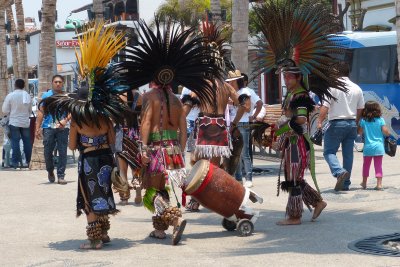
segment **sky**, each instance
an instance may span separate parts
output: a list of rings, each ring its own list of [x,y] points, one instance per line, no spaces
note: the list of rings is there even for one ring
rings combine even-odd
[[[56,23],[63,27],[66,19],[69,15],[70,11],[81,7],[87,4],[92,3],[92,0],[57,0],[58,21]],[[139,0],[139,9],[140,17],[144,19],[147,22],[149,22],[153,16],[158,6],[164,2],[164,0]],[[39,24],[38,15],[38,10],[40,10],[42,5],[42,0],[23,0],[24,11],[25,17],[35,17],[37,23]],[[87,12],[86,11],[78,13],[72,15],[71,18],[80,19],[87,19]]]

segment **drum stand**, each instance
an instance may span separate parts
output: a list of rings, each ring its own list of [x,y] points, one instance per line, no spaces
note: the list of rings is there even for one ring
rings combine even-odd
[[[237,229],[241,236],[248,236],[252,234],[254,230],[254,224],[257,220],[259,216],[259,211],[254,211],[250,208],[246,206],[249,199],[254,203],[263,203],[263,198],[258,195],[253,191],[245,187],[246,192],[241,205],[239,209],[240,213],[244,214],[240,216],[235,215],[235,214],[228,218],[224,218],[222,221],[222,226],[228,231],[233,231]]]

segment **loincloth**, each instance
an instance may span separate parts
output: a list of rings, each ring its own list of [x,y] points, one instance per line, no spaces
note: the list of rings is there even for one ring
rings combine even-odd
[[[211,117],[200,113],[196,121],[195,128],[195,135],[194,137],[196,141],[195,154],[200,157],[204,158],[223,157],[229,158],[231,155],[231,142],[229,133],[227,129],[225,120],[224,115],[219,115]]]
[[[181,148],[177,139],[177,135],[176,131],[168,131],[164,130],[162,134],[154,133],[150,135],[150,139],[148,147],[148,154],[150,158],[150,162],[146,169],[145,174],[150,180],[152,176],[163,174],[169,179],[175,183],[179,187],[183,185],[183,181],[186,176],[186,171],[183,157]]]

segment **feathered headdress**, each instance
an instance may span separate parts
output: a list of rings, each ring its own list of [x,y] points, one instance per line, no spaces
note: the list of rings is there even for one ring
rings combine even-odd
[[[219,66],[210,62],[211,53],[203,46],[204,38],[195,34],[194,28],[184,30],[178,25],[171,21],[164,25],[160,25],[160,21],[157,17],[155,20],[155,33],[142,19],[139,23],[139,44],[136,46],[127,47],[126,59],[128,60],[124,63],[129,67],[129,74],[135,88],[153,82],[160,88],[168,89],[174,83],[189,88],[200,98],[202,102],[212,103],[213,88],[211,83],[207,79],[207,74],[211,73],[215,76],[222,77],[222,72]]]
[[[329,88],[336,88],[343,91],[347,91],[343,82],[339,79],[340,75],[339,68],[339,57],[344,54],[344,50],[334,39],[334,34],[339,28],[338,20],[333,16],[325,5],[316,1],[310,0],[272,0],[266,1],[261,5],[254,8],[257,15],[257,21],[263,34],[263,39],[260,43],[260,52],[258,56],[260,66],[258,73],[270,71],[275,68],[285,71],[285,68],[292,68],[292,72],[296,68],[304,75],[309,77],[309,90],[313,91],[322,101],[332,97]]]
[[[233,70],[235,69],[233,65],[228,56],[229,51],[227,48],[227,39],[222,35],[223,31],[221,27],[216,25],[215,23],[211,22],[208,19],[202,22],[201,33],[204,38],[205,44],[211,52],[216,60],[216,64],[217,64],[225,71]]]
[[[106,26],[102,21],[95,24],[89,24],[85,29],[83,33],[78,36],[80,52],[76,51],[77,63],[78,63],[77,70],[79,77],[79,86],[78,90],[88,90],[87,98],[79,98],[77,94],[59,95],[50,97],[43,100],[45,109],[49,113],[58,116],[69,113],[78,125],[94,123],[99,127],[100,125],[99,117],[109,118],[116,123],[123,123],[125,114],[129,108],[118,96],[131,88],[127,78],[123,63],[110,64],[112,59],[119,51],[125,47],[124,32],[116,32],[115,27]]]

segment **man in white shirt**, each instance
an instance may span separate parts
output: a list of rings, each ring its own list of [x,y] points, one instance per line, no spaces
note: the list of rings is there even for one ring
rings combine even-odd
[[[348,90],[347,94],[337,89],[331,88],[331,93],[337,100],[331,100],[329,104],[326,100],[322,105],[320,111],[317,128],[322,128],[322,123],[328,113],[328,119],[330,124],[324,135],[324,156],[330,168],[332,174],[337,180],[335,187],[335,191],[348,190],[351,183],[350,180],[353,162],[353,150],[354,142],[357,136],[357,127],[364,105],[364,100],[362,91],[360,87],[348,78],[349,72],[349,67],[347,65],[342,67],[343,77],[341,78],[345,83]],[[336,155],[340,145],[342,145],[343,167],[341,165]]]
[[[27,167],[28,166],[31,159],[32,149],[32,145],[30,135],[30,120],[29,118],[32,111],[32,100],[29,94],[24,90],[25,84],[24,80],[18,78],[15,82],[15,90],[6,96],[2,108],[2,112],[9,116],[9,124],[11,139],[12,156],[11,161],[11,167],[17,168],[22,166],[22,161],[20,147],[20,141],[22,138]]]
[[[253,187],[252,178],[252,165],[250,155],[250,148],[249,144],[250,136],[250,131],[249,122],[255,120],[261,110],[263,104],[261,100],[254,90],[249,88],[250,87],[245,87],[245,80],[243,79],[244,75],[234,76],[233,75],[230,79],[228,74],[228,79],[225,80],[237,91],[238,96],[247,95],[250,99],[251,105],[250,112],[245,112],[239,121],[237,125],[239,130],[242,135],[243,139],[243,148],[241,154],[241,159],[239,162],[237,170],[235,174],[235,178],[239,181],[243,181],[246,187]],[[234,106],[230,106],[230,117],[235,119],[238,108]],[[244,181],[242,172],[243,166],[246,174]],[[255,108],[256,109],[253,115],[251,111]],[[240,71],[236,70],[235,73],[240,73]],[[231,124],[235,127],[234,123]]]
[[[187,152],[193,152],[194,148],[194,145],[193,132],[195,124],[195,120],[196,120],[200,111],[198,104],[194,104],[194,105],[190,107],[190,111],[187,113],[188,108],[184,106],[184,112],[188,114],[186,114],[187,128],[187,133],[188,137],[187,142]],[[193,97],[193,92],[187,88],[185,86],[182,90],[180,99],[182,100],[185,96],[188,96]]]

